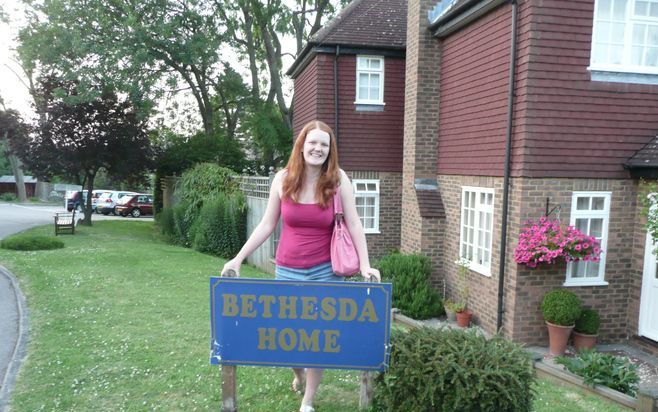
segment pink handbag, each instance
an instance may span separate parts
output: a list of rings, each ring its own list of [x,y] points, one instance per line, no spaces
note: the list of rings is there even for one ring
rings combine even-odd
[[[359,263],[359,259],[355,249],[348,228],[344,225],[342,203],[338,189],[334,195],[334,228],[331,243],[331,256],[332,268],[335,274],[339,276],[351,276],[359,272],[360,267]]]

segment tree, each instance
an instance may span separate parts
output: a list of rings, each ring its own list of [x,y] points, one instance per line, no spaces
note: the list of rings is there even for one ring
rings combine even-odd
[[[28,23],[19,35],[19,55],[27,71],[58,74],[70,80],[80,79],[79,92],[81,98],[95,98],[98,91],[91,86],[99,81],[129,95],[134,105],[147,112],[151,109],[153,100],[168,92],[189,91],[195,97],[205,133],[211,136],[216,126],[214,116],[217,109],[212,102],[212,91],[221,68],[220,52],[223,41],[223,22],[219,21],[211,3],[203,0],[146,0],[138,2],[95,0],[54,0],[46,2],[34,2],[25,0],[34,10],[28,14]],[[179,83],[186,85],[179,89]]]
[[[123,180],[142,178],[144,172],[152,166],[152,151],[144,121],[139,119],[135,109],[127,100],[120,100],[113,91],[97,86],[99,90],[99,97],[89,101],[74,102],[77,94],[78,83],[65,81],[52,77],[41,80],[38,91],[46,121],[41,121],[35,132],[30,134],[24,139],[10,139],[12,148],[29,168],[40,178],[48,178],[54,175],[60,175],[72,179],[92,193],[94,186],[94,180],[100,169],[104,168],[110,176]],[[91,226],[91,196],[87,196],[83,223]]]
[[[23,202],[27,201],[27,196],[24,182],[24,178],[21,161],[11,149],[8,143],[10,140],[20,140],[26,138],[28,131],[28,127],[23,121],[19,113],[14,110],[7,110],[1,98],[0,99],[0,106],[3,108],[0,111],[0,146],[3,150],[2,153],[6,158],[9,165],[14,176],[19,201]]]

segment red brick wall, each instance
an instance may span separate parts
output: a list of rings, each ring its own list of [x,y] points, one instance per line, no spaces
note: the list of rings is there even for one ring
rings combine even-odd
[[[318,115],[317,111],[318,75],[317,60],[313,59],[298,76],[294,81],[294,88],[293,105],[294,109],[293,118],[293,139],[295,139],[304,125],[310,121],[317,119]]]
[[[524,154],[520,174],[531,177],[573,177],[624,178],[628,175],[621,165],[658,132],[658,85],[648,85],[592,81],[588,69],[590,58],[594,0],[533,1],[532,3],[532,40],[528,57],[527,106],[523,138]]]

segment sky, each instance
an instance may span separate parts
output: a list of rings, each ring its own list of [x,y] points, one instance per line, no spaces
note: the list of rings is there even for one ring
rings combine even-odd
[[[21,74],[20,66],[14,60],[15,39],[22,24],[22,8],[19,2],[15,0],[0,0],[0,5],[5,12],[9,14],[11,19],[9,24],[4,23],[0,23],[0,95],[3,99],[7,108],[11,108],[19,111],[26,117],[31,116],[32,112],[30,105],[31,100],[26,87],[15,73]]]
[[[31,107],[31,100],[26,87],[18,76],[22,72],[20,67],[15,60],[16,38],[20,29],[24,23],[23,14],[24,8],[19,0],[0,0],[0,6],[10,17],[9,24],[0,22],[0,93],[7,108],[15,109],[22,113],[24,118],[29,119],[35,115]],[[183,108],[191,105],[196,111],[195,102],[191,95],[186,96],[179,94],[174,98],[181,108],[179,112],[183,116]],[[291,37],[282,39],[283,52],[295,53],[295,40]],[[181,132],[189,132],[189,128],[179,129],[179,119],[168,119],[166,124]],[[250,80],[248,67],[239,67],[234,63],[234,68],[245,77],[245,81],[249,84]],[[283,67],[285,72],[294,60],[289,56],[284,55]],[[284,76],[284,88],[292,89],[292,80]],[[160,107],[166,106],[171,107],[171,100],[160,102]],[[231,55],[233,51],[227,50],[221,54]],[[288,100],[292,99],[290,93]],[[201,125],[199,117],[199,126]]]

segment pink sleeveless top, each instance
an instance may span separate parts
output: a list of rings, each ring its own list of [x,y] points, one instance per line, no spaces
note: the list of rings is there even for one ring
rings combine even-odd
[[[291,268],[306,269],[330,261],[330,244],[333,231],[333,207],[322,208],[319,204],[306,204],[296,203],[288,199],[282,199],[281,204],[282,230],[275,260],[277,265]]]

